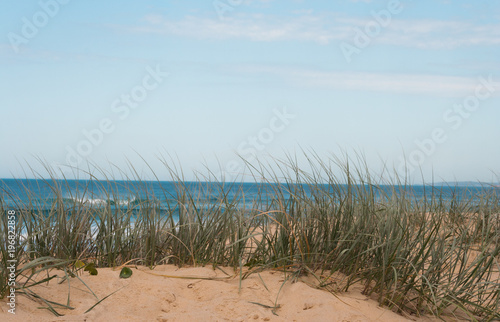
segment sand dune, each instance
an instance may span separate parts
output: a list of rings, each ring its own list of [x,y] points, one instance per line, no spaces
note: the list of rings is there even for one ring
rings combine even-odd
[[[43,306],[23,296],[17,296],[16,316],[7,313],[7,304],[3,301],[0,321],[185,321],[385,321],[403,321],[408,319],[386,309],[379,307],[376,301],[361,294],[360,289],[355,287],[348,293],[333,294],[313,287],[311,277],[304,277],[294,283],[287,281],[277,296],[285,278],[283,272],[267,271],[252,275],[243,281],[239,292],[239,278],[228,278],[224,272],[231,274],[233,270],[227,267],[223,271],[205,267],[179,269],[171,265],[163,265],[151,270],[144,267],[133,268],[133,275],[128,279],[119,279],[119,272],[108,268],[99,270],[98,276],[91,276],[86,273],[80,277],[100,299],[115,291],[119,290],[87,313],[83,313],[98,301],[77,278],[70,279],[71,297],[70,304],[75,310],[62,309],[58,310],[65,316],[57,317],[47,310],[37,308]],[[60,284],[54,279],[47,285],[36,286],[34,290],[46,298],[59,303],[67,303],[68,283],[64,282]],[[162,275],[189,277],[208,277],[217,279],[209,280],[166,277]],[[278,307],[273,315],[271,307],[275,306],[276,298]],[[63,272],[54,272],[61,276]],[[418,320],[429,320],[424,317]]]

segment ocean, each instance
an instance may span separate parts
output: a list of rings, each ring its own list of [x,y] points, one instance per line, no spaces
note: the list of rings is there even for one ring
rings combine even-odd
[[[235,204],[239,207],[246,208],[252,208],[269,205],[279,195],[282,200],[289,200],[300,190],[305,196],[313,196],[313,191],[332,194],[337,188],[347,193],[348,185],[337,185],[335,188],[326,184],[317,185],[264,183],[233,183],[194,182],[152,181],[121,181],[73,180],[13,179],[2,179],[0,183],[0,201],[5,209],[34,209],[38,211],[49,211],[57,200],[61,201],[65,207],[71,208],[79,204],[96,207],[109,207],[113,209],[129,209],[154,204],[163,209],[171,209],[187,198],[192,198],[200,207],[222,202]],[[404,193],[415,201],[439,197],[445,202],[453,199],[476,203],[486,196],[499,196],[500,188],[490,185],[476,185],[470,186],[441,184],[432,186],[428,185],[395,186],[381,185],[374,189],[376,199],[386,198],[393,193]],[[368,185],[362,187],[368,190]]]

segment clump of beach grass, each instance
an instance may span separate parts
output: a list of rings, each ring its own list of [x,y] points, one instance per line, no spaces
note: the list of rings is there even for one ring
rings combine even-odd
[[[6,196],[16,202],[17,257],[20,261],[17,275],[26,277],[26,269],[49,276],[52,269],[68,269],[75,261],[92,262],[97,267],[117,267],[131,262],[151,267],[161,264],[231,266],[242,280],[265,269],[280,269],[294,280],[305,274],[316,276],[319,286],[329,290],[334,276],[340,272],[345,277],[334,291],[346,291],[356,283],[362,283],[365,294],[376,297],[380,304],[404,314],[418,316],[426,314],[478,320],[500,319],[500,218],[500,205],[498,191],[486,187],[474,195],[444,194],[450,190],[426,184],[423,196],[416,194],[407,179],[393,175],[390,180],[372,174],[362,158],[322,158],[313,153],[306,156],[309,161],[307,171],[300,168],[293,157],[268,163],[260,162],[246,165],[259,189],[255,199],[248,202],[238,182],[218,182],[211,173],[193,182],[184,181],[182,170],[165,159],[161,160],[174,185],[173,189],[152,190],[150,181],[144,181],[131,165],[129,173],[114,168],[127,183],[127,196],[137,201],[125,207],[113,207],[112,203],[66,202],[71,180],[58,177],[53,169],[47,168],[48,176],[34,175],[52,190],[54,197],[49,208],[41,204],[25,181],[18,179],[29,198],[21,198],[8,191],[3,191],[0,198],[0,211],[5,215],[8,209],[4,200]],[[106,200],[120,200],[119,181],[114,180],[113,172],[95,167],[84,172],[89,181],[69,197],[75,200],[91,199],[96,185]],[[2,260],[0,275],[0,297],[6,296],[8,276],[6,269],[6,225],[4,220],[0,225]],[[19,291],[28,292],[30,284],[20,286]],[[280,311],[277,302],[273,310]],[[152,170],[152,177],[160,181]]]

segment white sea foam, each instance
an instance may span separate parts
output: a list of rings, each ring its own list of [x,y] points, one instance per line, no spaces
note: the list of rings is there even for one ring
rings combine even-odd
[[[126,199],[110,200],[99,198],[85,198],[87,197],[82,198],[74,197],[75,198],[70,198],[76,203],[78,203],[84,205],[101,206],[105,205],[109,203],[113,204],[117,206],[126,206],[132,203],[136,200],[135,197],[130,198]]]

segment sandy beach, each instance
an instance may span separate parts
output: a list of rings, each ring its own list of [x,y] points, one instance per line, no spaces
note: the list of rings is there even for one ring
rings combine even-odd
[[[224,272],[232,275],[233,269],[214,270],[210,267],[178,268],[172,265],[163,265],[151,270],[145,267],[132,268],[133,274],[129,279],[119,279],[119,270],[109,268],[99,269],[98,276],[90,276],[87,272],[80,277],[96,295],[101,299],[112,293],[118,291],[103,301],[88,313],[84,313],[98,301],[78,279],[72,278],[70,282],[71,292],[70,304],[75,310],[61,309],[57,311],[65,316],[57,317],[47,310],[38,308],[44,306],[21,295],[17,297],[16,315],[8,314],[6,301],[2,300],[0,321],[192,321],[386,321],[384,322],[410,320],[429,321],[429,318],[406,318],[389,310],[379,307],[376,301],[361,294],[361,287],[354,286],[349,292],[333,294],[313,287],[316,280],[311,276],[301,277],[295,284],[288,280],[277,297],[284,280],[284,273],[270,270],[255,274],[242,281],[240,293],[238,277],[229,277]],[[68,281],[59,284],[56,278],[46,284],[36,286],[33,290],[46,298],[59,303],[66,303],[68,294]],[[53,273],[63,277],[62,271],[53,271]],[[211,280],[196,279],[196,277],[215,278]],[[273,315],[276,298],[278,307]]]
[[[0,321],[105,321],[327,321],[500,321],[500,107],[500,1],[377,1],[369,0],[323,1],[226,0],[96,1],[36,0],[1,2],[0,69],[4,70],[0,103],[0,291]]]
[[[243,186],[228,189],[200,200],[196,198],[197,188],[192,186],[168,187],[159,184],[158,190],[190,197],[163,201],[164,208],[152,207],[148,202],[126,205],[106,196],[110,206],[100,207],[86,201],[76,209],[74,203],[65,205],[61,187],[51,187],[60,194],[49,207],[35,208],[27,198],[25,208],[19,208],[15,227],[18,247],[0,247],[3,254],[16,258],[17,266],[12,268],[16,290],[16,316],[8,312],[10,271],[0,269],[3,285],[0,303],[0,321],[364,321],[489,320],[498,320],[498,258],[500,251],[498,240],[498,197],[495,190],[471,195],[476,204],[434,194],[431,200],[443,200],[447,205],[425,202],[406,197],[406,193],[425,194],[419,187],[397,192],[393,185],[378,188],[391,190],[375,204],[375,192],[362,185],[317,185],[309,192],[297,185],[267,184],[274,194],[250,213],[241,205]],[[265,198],[254,184],[244,184],[253,198]],[[119,265],[127,265],[133,273],[131,277],[122,279]],[[3,256],[3,267],[11,267],[11,260]],[[144,200],[149,200],[149,191],[143,191]],[[90,275],[94,264],[99,274]],[[131,190],[138,182],[127,182]],[[184,206],[176,210],[171,204]],[[70,185],[66,189],[80,190]],[[133,194],[141,197],[141,190]]]

